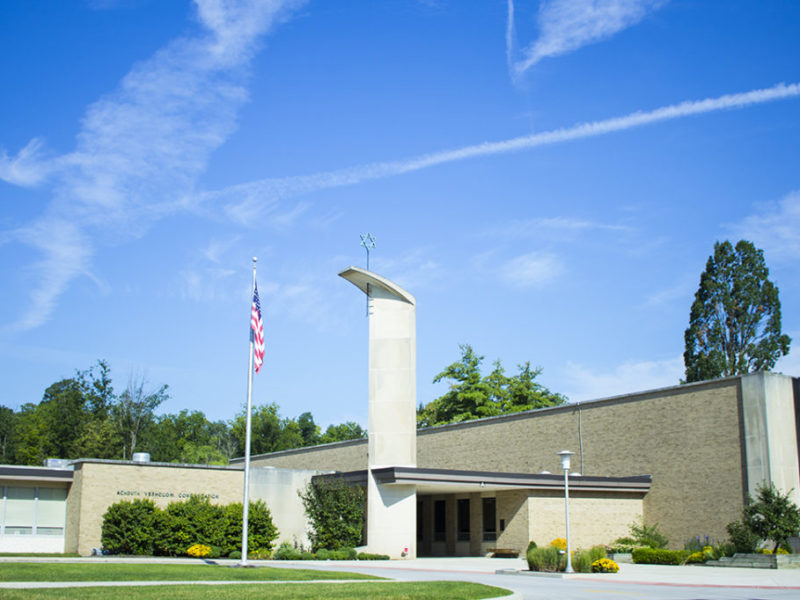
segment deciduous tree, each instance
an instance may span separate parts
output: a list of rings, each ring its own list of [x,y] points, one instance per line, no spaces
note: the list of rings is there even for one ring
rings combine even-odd
[[[494,361],[491,373],[485,377],[481,375],[480,366],[484,357],[476,354],[469,344],[460,345],[461,359],[447,367],[434,378],[434,383],[444,380],[449,381],[449,389],[445,394],[418,409],[418,425],[429,426],[464,421],[563,404],[567,397],[552,392],[534,379],[541,373],[541,369],[532,369],[529,362],[519,365],[519,373],[511,377],[507,376],[499,360]]]
[[[789,537],[796,537],[800,532],[800,512],[796,504],[789,499],[789,493],[782,494],[771,482],[757,487],[757,497],[755,501],[748,497],[749,502],[743,511],[743,520],[749,529],[763,540],[772,540],[775,545],[772,553],[776,553],[781,544],[788,544]]]
[[[111,409],[112,416],[117,429],[123,438],[123,460],[131,458],[136,449],[139,436],[146,425],[153,419],[155,409],[169,398],[167,391],[169,386],[164,385],[154,391],[146,389],[147,382],[143,375],[132,376],[125,390],[119,395]]]

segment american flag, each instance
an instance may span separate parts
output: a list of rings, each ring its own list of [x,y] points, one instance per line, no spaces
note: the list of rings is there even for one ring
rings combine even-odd
[[[256,283],[255,285],[251,311],[251,339],[254,344],[254,369],[257,374],[262,367],[265,351],[262,320],[260,302]]]

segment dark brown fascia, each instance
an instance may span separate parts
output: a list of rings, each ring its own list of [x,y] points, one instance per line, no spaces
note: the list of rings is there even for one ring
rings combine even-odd
[[[498,486],[539,490],[564,490],[564,475],[511,473],[399,467],[384,467],[372,470],[377,482],[383,484],[430,484],[435,483]],[[650,475],[637,475],[639,476],[620,477],[570,476],[569,481],[570,488],[579,491],[631,492],[648,493],[653,479]],[[350,483],[367,485],[367,470],[359,470],[347,472],[316,476],[312,479],[338,478]]]

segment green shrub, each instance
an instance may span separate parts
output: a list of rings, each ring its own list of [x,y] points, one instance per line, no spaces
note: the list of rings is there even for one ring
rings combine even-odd
[[[313,530],[309,534],[313,552],[323,548],[333,550],[345,547],[353,547],[361,544],[364,520],[364,509],[365,493],[363,487],[352,485],[339,478],[329,478],[312,481],[299,494]]]
[[[637,545],[644,546],[656,549],[659,548],[666,548],[669,541],[667,537],[659,531],[657,522],[651,526],[646,525],[643,521],[631,523],[630,527],[631,536]]]
[[[208,557],[213,559],[214,558],[220,558],[222,555],[222,551],[221,547],[217,546],[210,546],[210,552]]]
[[[707,535],[699,536],[701,535],[697,535],[684,542],[684,549],[693,553],[698,552],[702,552],[704,547],[710,546],[714,546],[715,542]]]
[[[747,524],[742,520],[738,520],[728,524],[726,527],[732,543],[736,552],[745,553],[755,553],[760,541],[759,536],[751,530]]]
[[[103,517],[101,532],[101,542],[105,551],[112,554],[153,555],[154,519],[157,510],[153,500],[136,499],[131,501],[124,500],[109,506]],[[189,544],[182,546],[181,551],[186,548]]]
[[[729,557],[734,555],[736,551],[734,544],[730,542],[723,542],[715,545],[714,548],[718,558],[725,557]]]
[[[249,503],[248,516],[248,548],[272,550],[274,546],[274,542],[279,533],[272,520],[271,514],[265,503],[261,500]],[[233,503],[224,507],[222,514],[222,525],[225,529],[224,542],[229,551],[241,547],[242,521],[242,503]]]
[[[690,554],[685,560],[685,564],[698,564],[705,563],[707,559],[706,555],[701,551],[695,551]]]
[[[357,560],[357,551],[353,548],[343,548],[338,550],[332,550],[328,551],[330,561],[331,560]]]
[[[742,519],[746,526],[762,540],[771,540],[774,544],[772,552],[776,552],[782,545],[787,547],[789,538],[800,535],[800,511],[797,506],[790,498],[790,492],[783,493],[770,482],[766,484],[760,484],[757,489],[757,496],[755,500],[748,496],[748,504],[744,507]]]
[[[562,563],[564,562],[563,556],[556,547],[552,546],[537,548],[532,548],[526,555],[528,566],[530,571],[553,572],[562,571],[564,567]]]
[[[526,550],[526,554],[527,556],[527,552],[531,550],[532,549],[537,547],[537,545],[535,541],[531,540],[528,545]]]
[[[587,573],[591,572],[591,565],[593,561],[591,560],[590,551],[578,549],[572,553],[571,562],[574,571],[580,573]]]
[[[263,548],[258,548],[250,552],[248,550],[248,558],[255,560],[269,560],[272,556],[271,550]]]
[[[356,555],[358,560],[388,560],[391,558],[387,555],[383,554],[360,552]]]
[[[642,547],[635,544],[626,544],[616,543],[606,547],[607,554],[626,553],[631,553],[637,548]]]
[[[283,542],[275,552],[272,559],[279,560],[300,560],[300,551],[296,549],[290,544],[287,542]]]
[[[632,552],[632,559],[634,563],[641,564],[652,564],[675,565],[680,565],[688,558],[691,553],[685,550],[673,550],[650,548],[638,548]]]
[[[624,536],[616,539],[613,545],[617,546],[618,545],[624,546],[628,546],[633,548],[641,546],[637,542],[637,540],[632,537],[628,536]]]
[[[595,546],[587,550],[578,549],[573,552],[571,561],[574,572],[587,573],[591,572],[592,564],[598,560],[606,558],[606,551],[604,546]]]
[[[228,554],[228,558],[233,559],[241,559],[241,552],[238,550],[234,550],[229,553]]]
[[[322,548],[316,552],[316,559],[319,560],[328,560],[331,558],[330,555],[330,551],[326,549]]]

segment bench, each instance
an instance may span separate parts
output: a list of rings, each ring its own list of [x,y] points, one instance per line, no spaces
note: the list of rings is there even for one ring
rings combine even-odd
[[[520,552],[519,550],[502,548],[488,548],[487,550],[491,555],[492,558],[518,558]]]

